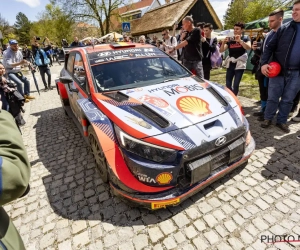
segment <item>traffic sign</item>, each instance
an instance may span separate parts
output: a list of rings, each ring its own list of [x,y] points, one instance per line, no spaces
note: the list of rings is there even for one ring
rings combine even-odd
[[[130,23],[128,22],[123,22],[122,24],[122,28],[123,32],[130,32],[131,26],[130,28]]]

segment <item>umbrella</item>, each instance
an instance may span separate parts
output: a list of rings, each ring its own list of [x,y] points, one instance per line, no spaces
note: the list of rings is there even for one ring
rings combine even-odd
[[[245,29],[248,30],[256,29],[260,28],[267,29],[268,27],[268,21],[269,17],[265,17],[245,24]],[[292,20],[292,10],[288,10],[284,12],[283,24],[284,23],[288,22]]]
[[[29,66],[29,68],[32,74],[36,88],[39,95],[40,95],[40,92],[37,81],[35,77],[35,70],[36,72],[35,68],[34,68],[31,66]]]
[[[106,35],[98,39],[102,40],[105,39],[109,37],[112,39],[116,38],[117,39],[123,38],[123,35],[120,34],[116,32],[113,32],[109,33]]]

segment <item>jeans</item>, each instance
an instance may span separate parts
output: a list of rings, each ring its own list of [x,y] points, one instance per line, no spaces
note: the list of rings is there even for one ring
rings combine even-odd
[[[0,100],[2,103],[2,109],[8,111],[9,111],[9,105],[4,93],[3,89],[1,87],[0,89]]]
[[[9,79],[10,79],[17,84],[17,88],[20,94],[24,96],[25,95],[29,95],[30,93],[30,83],[26,77],[20,72],[16,73],[8,73],[8,75]],[[22,83],[24,83],[24,91],[23,93]]]
[[[300,89],[300,72],[297,70],[293,70],[291,71],[287,71],[285,76],[278,76],[274,78],[270,78],[269,80],[268,99],[264,117],[265,120],[272,120],[274,117],[278,108],[279,110],[277,117],[277,123],[281,124],[285,124],[287,121],[289,113],[291,110],[293,105],[293,101]]]
[[[268,86],[269,78],[268,78],[262,74],[260,68],[259,71],[256,72],[256,79],[257,79],[259,84],[260,98],[261,101],[267,101],[268,99]]]
[[[183,64],[187,69],[191,71],[194,70],[197,76],[203,79],[204,77],[202,62],[203,61],[189,61],[185,59],[183,59]]]
[[[47,74],[48,78],[48,87],[52,86],[51,85],[51,75],[49,67],[47,65],[46,67],[40,66],[39,69],[42,80],[45,87],[46,89],[47,87],[47,82],[46,84],[45,74]]]
[[[229,89],[237,96],[239,91],[239,87],[244,71],[244,69],[235,70],[236,66],[236,63],[234,63],[230,62],[229,68],[227,68],[226,75],[226,87]],[[234,77],[233,88],[232,87],[232,83]]]

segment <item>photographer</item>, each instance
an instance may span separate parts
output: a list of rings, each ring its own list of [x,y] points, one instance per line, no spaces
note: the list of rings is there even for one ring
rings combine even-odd
[[[9,109],[9,107],[8,102],[5,96],[4,88],[7,82],[6,78],[4,76],[5,73],[5,69],[3,65],[1,63],[0,66],[0,99],[2,102],[2,109],[8,111]]]
[[[258,80],[259,86],[260,95],[261,103],[261,110],[258,112],[254,112],[253,114],[254,116],[258,116],[258,120],[260,121],[264,121],[264,113],[267,105],[268,93],[268,88],[269,78],[263,75],[261,71],[260,59],[264,51],[264,49],[272,39],[277,30],[281,27],[283,19],[284,11],[281,9],[277,9],[269,14],[269,27],[271,30],[266,36],[263,42],[258,43],[257,41],[254,41],[252,47],[255,53],[256,54],[252,57],[251,62],[254,63],[255,57],[257,61],[258,59],[257,66],[257,70],[255,74],[256,79]]]
[[[239,22],[234,25],[234,37],[227,37],[224,39],[220,48],[220,53],[225,52],[228,48],[229,52],[229,56],[225,60],[224,64],[227,69],[226,74],[226,87],[232,91],[237,96],[239,91],[239,87],[244,71],[245,71],[248,58],[247,50],[251,50],[251,42],[249,37],[242,35],[243,31],[244,31],[245,25]],[[234,78],[234,83],[233,81]]]
[[[31,168],[23,142],[21,135],[16,125],[12,116],[6,111],[1,109],[2,104],[0,100],[0,154],[0,174],[1,178],[0,195],[0,249],[12,249],[23,250],[25,249],[24,244],[17,230],[2,206],[10,202],[26,195],[29,191],[30,169]]]
[[[51,74],[49,66],[50,62],[50,61],[46,53],[43,49],[40,48],[40,45],[38,41],[35,41],[33,47],[34,45],[33,57],[34,55],[35,64],[38,66],[43,83],[45,87],[44,91],[52,90],[53,89],[51,86]],[[48,78],[48,85],[47,85],[45,77],[45,74],[47,74]]]

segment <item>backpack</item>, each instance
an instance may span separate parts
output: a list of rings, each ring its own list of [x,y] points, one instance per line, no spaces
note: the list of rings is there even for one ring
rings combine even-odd
[[[207,56],[208,57],[210,53],[210,58],[212,66],[220,66],[219,63],[220,65],[221,57],[220,49],[218,45],[217,43],[215,52],[211,53],[209,52]],[[210,46],[211,46],[215,38],[212,37],[210,40]]]
[[[40,49],[36,51],[35,60],[35,64],[38,66],[45,66],[51,63],[50,62],[50,61],[47,55],[43,49]]]

